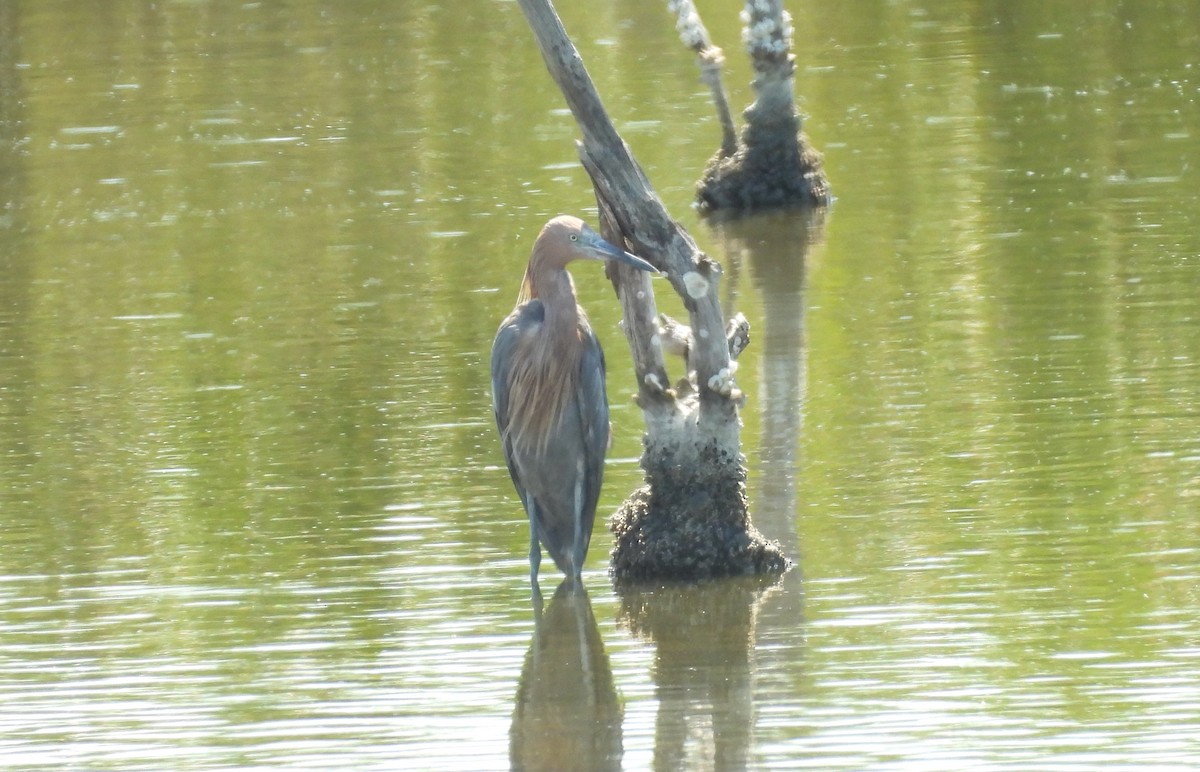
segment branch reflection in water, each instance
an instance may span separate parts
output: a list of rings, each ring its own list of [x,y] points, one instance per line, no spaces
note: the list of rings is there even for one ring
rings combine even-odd
[[[755,522],[766,537],[778,540],[789,557],[800,562],[796,519],[799,510],[796,483],[798,468],[797,453],[802,432],[806,386],[805,304],[806,270],[812,249],[823,242],[827,208],[804,208],[776,211],[753,216],[710,218],[706,221],[724,253],[730,295],[725,300],[725,307],[731,315],[736,309],[742,274],[749,271],[752,285],[761,297],[761,319],[751,319],[752,346],[757,347],[760,364],[758,399],[761,425],[757,462],[758,488],[752,498]]]
[[[798,569],[778,578],[745,577],[701,584],[658,587],[619,587],[622,622],[632,633],[656,645],[654,679],[658,706],[654,732],[653,769],[744,769],[754,766],[755,694],[764,690],[800,688],[769,644],[781,635],[795,642],[804,623],[802,573]],[[757,461],[758,485],[751,499],[756,523],[767,537],[779,540],[787,555],[799,560],[797,471],[806,385],[804,318],[805,275],[811,249],[823,241],[826,209],[798,209],[738,218],[707,219],[727,268],[725,308],[731,315],[736,309],[739,292],[748,290],[739,281],[746,272],[761,300],[761,318],[751,322],[762,370],[758,378],[761,431]]]
[[[601,641],[586,589],[564,580],[543,610],[540,595],[534,598],[535,630],[520,678],[510,735],[510,761],[512,770],[621,770],[623,752],[621,728],[623,709],[615,689],[609,661]]]
[[[763,600],[784,581],[779,577],[741,577],[698,584],[620,587],[622,622],[633,634],[656,645],[654,679],[658,706],[654,732],[654,770],[706,769],[744,769],[749,766],[754,725],[754,656],[758,611]]]

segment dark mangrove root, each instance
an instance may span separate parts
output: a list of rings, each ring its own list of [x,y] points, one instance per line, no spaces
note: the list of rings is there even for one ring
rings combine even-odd
[[[800,128],[800,116],[783,117],[776,115],[755,116],[752,108],[746,112],[747,123],[740,137],[738,148],[732,156],[715,155],[710,160],[697,187],[697,201],[702,211],[733,210],[749,211],[800,205],[827,205],[831,200],[830,189],[822,168],[822,156],[816,151]]]

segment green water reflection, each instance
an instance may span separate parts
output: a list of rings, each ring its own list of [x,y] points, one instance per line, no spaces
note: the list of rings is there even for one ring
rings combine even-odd
[[[774,585],[735,582],[615,594],[604,575],[609,536],[599,531],[585,577],[589,595],[553,598],[538,622],[524,577],[527,536],[491,427],[485,356],[497,323],[511,306],[532,237],[549,214],[594,211],[588,181],[574,159],[575,127],[546,75],[515,4],[116,2],[87,6],[58,1],[0,3],[0,701],[0,760],[6,768],[563,768],[569,755],[579,768],[1093,768],[1100,765],[1192,765],[1200,755],[1200,230],[1197,226],[1200,12],[1182,3],[888,2],[788,3],[803,36],[797,85],[839,201],[825,218],[773,215],[742,223],[700,223],[689,207],[692,183],[720,136],[690,55],[678,45],[669,14],[652,2],[559,3],[615,119],[673,213],[726,268],[726,305],[749,316],[755,337],[737,375],[749,396],[743,433],[757,524],[799,558],[799,568]],[[609,513],[638,482],[639,419],[612,291],[585,265],[574,276],[608,355],[615,438],[600,509]],[[734,9],[705,1],[700,8],[727,55],[734,104],[750,100]]]

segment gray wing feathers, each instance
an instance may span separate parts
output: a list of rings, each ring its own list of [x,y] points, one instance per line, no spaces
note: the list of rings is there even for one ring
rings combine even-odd
[[[584,451],[585,521],[585,532],[590,538],[596,506],[602,482],[604,461],[609,442],[610,422],[605,383],[605,362],[603,352],[596,338],[589,330],[583,339],[583,352],[577,402],[584,407],[580,412],[583,425]]]
[[[532,301],[503,323],[493,343],[491,366],[493,405],[497,426],[502,436],[508,469],[527,513],[536,519],[536,535],[559,567],[570,576],[572,563],[580,564],[587,551],[603,475],[603,466],[609,440],[609,412],[605,389],[605,361],[599,343],[588,328],[581,329],[580,342],[582,346],[579,379],[558,431],[554,432],[543,449],[515,443],[505,433],[509,423],[508,390],[512,357],[517,348],[522,324],[542,321],[540,302]],[[576,510],[581,513],[580,544],[576,544]]]
[[[523,504],[527,508],[526,491],[515,469],[513,451],[507,433],[509,421],[508,403],[509,375],[511,368],[512,357],[517,347],[520,331],[516,315],[505,320],[498,331],[493,344],[491,360],[492,402],[495,420],[502,440],[507,468]]]

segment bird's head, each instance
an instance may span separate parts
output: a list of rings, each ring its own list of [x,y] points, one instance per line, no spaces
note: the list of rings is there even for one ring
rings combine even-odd
[[[608,242],[586,223],[577,217],[566,215],[560,215],[550,220],[540,233],[534,247],[534,253],[541,255],[544,260],[560,267],[573,260],[581,259],[602,260],[614,260],[648,272],[659,273],[649,262]]]

